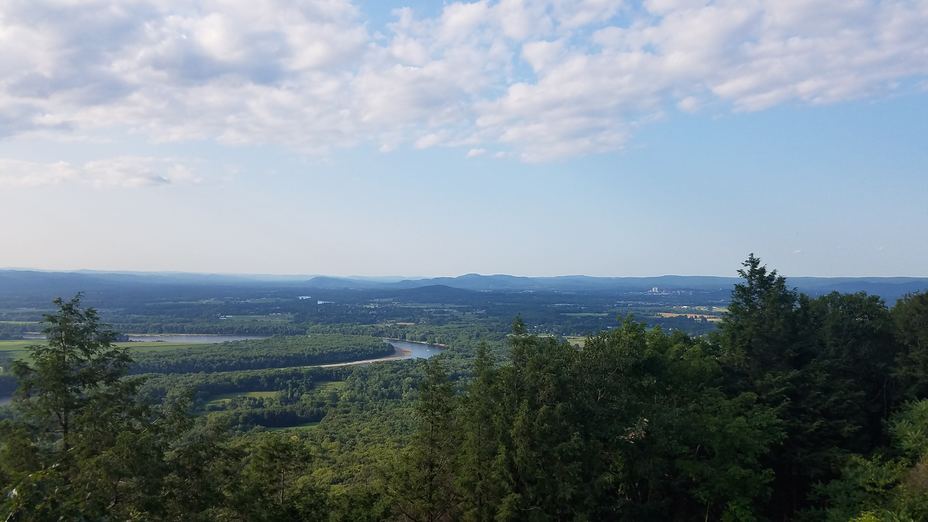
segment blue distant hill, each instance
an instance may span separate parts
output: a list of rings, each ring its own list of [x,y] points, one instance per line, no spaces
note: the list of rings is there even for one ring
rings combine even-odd
[[[697,291],[726,291],[740,280],[733,277],[700,276],[600,277],[577,275],[546,277],[529,277],[500,274],[489,275],[467,274],[459,276],[412,279],[316,276],[307,279],[296,276],[226,275],[183,273],[99,272],[60,272],[21,270],[0,270],[0,297],[46,295],[69,295],[81,290],[89,294],[134,291],[157,286],[161,292],[172,288],[217,287],[240,291],[257,288],[295,288],[329,290],[369,290],[392,291],[432,288],[420,294],[437,294],[441,288],[477,292],[512,292],[615,293],[692,290]],[[820,295],[835,291],[844,293],[865,292],[881,296],[890,303],[909,293],[928,290],[928,278],[910,277],[792,277],[787,279],[790,285],[810,295]]]

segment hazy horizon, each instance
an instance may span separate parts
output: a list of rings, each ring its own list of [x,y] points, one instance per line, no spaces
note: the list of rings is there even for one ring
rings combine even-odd
[[[579,273],[531,274],[496,272],[467,272],[451,274],[417,275],[369,274],[300,273],[229,272],[205,271],[207,272],[164,270],[99,269],[93,268],[54,269],[27,267],[0,267],[0,271],[17,271],[55,273],[88,273],[111,274],[153,275],[219,276],[224,277],[291,279],[326,277],[342,279],[361,279],[381,281],[394,281],[451,278],[474,275],[487,277],[498,276],[506,276],[528,278],[582,277],[603,278],[650,278],[673,277],[702,277],[739,278],[735,269],[729,274],[668,273],[640,274],[609,274],[599,275]],[[825,279],[854,278],[899,278],[928,279],[928,275],[911,275],[907,274],[895,275],[840,275],[788,274],[763,261],[769,268],[788,278],[821,278]]]

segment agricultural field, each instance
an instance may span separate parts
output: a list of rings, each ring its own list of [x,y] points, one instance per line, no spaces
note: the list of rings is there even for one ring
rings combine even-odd
[[[697,320],[703,320],[714,323],[718,323],[722,321],[722,317],[718,315],[713,315],[697,313],[664,312],[658,312],[656,316],[663,318],[683,318]]]
[[[121,342],[115,343],[117,346],[128,347],[131,352],[140,354],[144,353],[165,352],[180,350],[193,350],[200,349],[214,345],[208,344],[174,343],[163,342]],[[23,357],[27,354],[27,347],[44,343],[40,340],[0,340],[0,354],[10,355],[15,359]]]

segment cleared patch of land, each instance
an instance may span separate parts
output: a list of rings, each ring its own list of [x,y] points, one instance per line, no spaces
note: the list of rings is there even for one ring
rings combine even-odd
[[[582,348],[585,344],[587,338],[583,336],[567,336],[565,338],[569,344],[578,346]]]
[[[241,398],[271,399],[275,398],[279,395],[280,391],[249,391],[245,392],[238,392],[216,395],[210,398],[210,400],[206,402],[206,407],[215,406],[222,406],[231,402],[236,399]]]
[[[656,316],[664,318],[668,318],[683,317],[698,320],[704,320],[716,323],[721,322],[722,318],[720,316],[714,315],[691,313],[662,312],[657,312]]]
[[[23,351],[29,346],[37,344],[37,341],[23,340],[5,340],[0,342],[0,352],[12,352]]]
[[[344,389],[348,384],[344,381],[332,381],[326,382],[320,384],[314,388],[316,392],[325,393],[338,392]]]
[[[212,344],[168,343],[170,342],[119,342],[121,343],[114,343],[118,346],[127,347],[134,352],[141,353],[164,352],[203,348],[213,346]],[[45,343],[41,340],[0,340],[0,353],[5,353],[16,358],[24,357],[28,352],[28,347]]]

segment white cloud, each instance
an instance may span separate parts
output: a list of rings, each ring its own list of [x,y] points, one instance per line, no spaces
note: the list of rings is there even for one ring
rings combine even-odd
[[[562,42],[558,41],[537,41],[525,43],[522,47],[522,57],[532,68],[537,73],[542,73],[560,59],[564,51]]]
[[[200,181],[190,167],[180,162],[161,158],[137,157],[119,157],[109,159],[92,161],[77,165],[66,162],[45,163],[4,159],[0,158],[0,187],[20,188],[75,183],[99,187],[114,187],[131,188],[184,183],[196,183]]]
[[[786,103],[825,104],[885,94],[925,84],[928,73],[928,3],[924,0],[646,0],[641,4],[611,0],[509,0],[448,3],[436,17],[419,17],[412,9],[395,10],[395,21],[384,28],[371,27],[358,5],[346,0],[159,1],[153,0],[5,0],[0,7],[0,139],[16,135],[71,136],[100,131],[132,132],[153,140],[210,140],[233,144],[274,143],[312,154],[369,142],[381,148],[451,146],[471,151],[490,147],[530,162],[621,149],[639,125],[658,119],[673,107],[686,111],[755,111]],[[66,178],[67,167],[47,167],[46,179]]]

